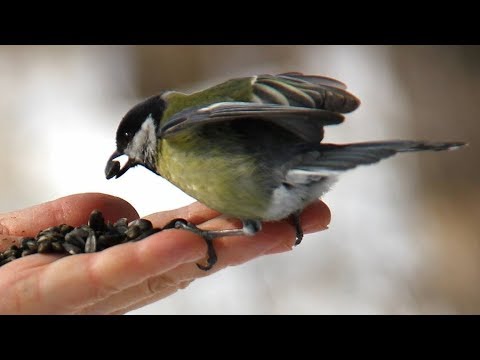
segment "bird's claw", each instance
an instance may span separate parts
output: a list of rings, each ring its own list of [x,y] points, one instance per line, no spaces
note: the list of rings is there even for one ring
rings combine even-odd
[[[213,237],[209,235],[209,231],[205,231],[200,229],[195,225],[191,223],[184,219],[178,218],[172,220],[163,227],[162,230],[169,229],[182,229],[190,231],[202,237],[207,245],[207,252],[208,256],[206,261],[206,265],[196,264],[198,268],[204,271],[208,271],[215,265],[217,261],[217,257],[215,249],[213,245]]]

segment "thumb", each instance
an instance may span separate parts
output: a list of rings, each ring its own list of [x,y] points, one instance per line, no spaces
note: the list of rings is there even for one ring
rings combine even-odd
[[[64,197],[48,202],[21,210],[0,214],[0,237],[11,236],[35,236],[39,231],[48,227],[63,224],[63,223],[74,226],[78,226],[87,222],[90,212],[95,209],[101,210],[106,220],[115,221],[121,217],[125,217],[130,221],[139,217],[138,213],[128,202],[120,198],[105,194],[97,193],[84,193]]]

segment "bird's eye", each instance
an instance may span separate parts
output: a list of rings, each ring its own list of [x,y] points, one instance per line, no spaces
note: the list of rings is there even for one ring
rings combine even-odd
[[[131,133],[129,132],[124,132],[124,135],[126,138],[130,138],[131,137]]]

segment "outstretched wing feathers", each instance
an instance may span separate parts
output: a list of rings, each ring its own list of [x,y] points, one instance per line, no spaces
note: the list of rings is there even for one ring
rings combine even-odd
[[[360,105],[360,100],[345,90],[346,86],[342,83],[332,79],[322,77],[310,76],[306,76],[295,73],[288,73],[275,76],[267,75],[259,75],[253,85],[253,94],[265,103],[270,103],[285,104],[285,97],[289,105],[313,108],[318,108],[335,112],[346,113],[353,111]]]
[[[265,120],[274,122],[280,126],[296,134],[306,141],[313,142],[320,142],[323,136],[323,126],[338,124],[342,122],[344,118],[341,114],[319,109],[312,109],[271,104],[248,103],[236,102],[223,102],[204,107],[196,107],[187,109],[174,115],[160,130],[159,136],[165,138],[192,126],[241,119],[245,121]]]
[[[302,81],[306,83],[310,83],[318,85],[328,86],[346,90],[347,88],[346,84],[334,79],[327,77],[321,76],[307,75],[297,72],[289,72],[287,73],[278,74],[277,77],[288,79],[294,79],[292,80]]]
[[[262,93],[266,93],[264,89],[269,89],[270,93],[274,93],[286,100],[285,105],[297,106],[311,108],[316,108],[315,100],[301,88],[292,85],[285,81],[281,81],[273,77],[259,77],[253,85],[253,92],[262,99]],[[267,98],[265,102],[268,103],[276,103]],[[260,88],[262,91],[259,92]]]
[[[174,114],[163,123],[158,135],[165,138],[193,126],[243,119],[247,121],[270,121],[295,134],[307,142],[320,142],[323,138],[323,126],[339,124],[345,119],[341,113],[346,113],[352,111],[358,107],[360,103],[358,99],[347,91],[345,84],[333,79],[319,76],[311,76],[292,72],[276,75],[260,75],[255,77],[248,83],[251,88],[250,102],[240,101],[224,101],[191,107]],[[231,90],[227,90],[227,94],[222,94],[228,98]],[[236,98],[232,94],[231,98]]]

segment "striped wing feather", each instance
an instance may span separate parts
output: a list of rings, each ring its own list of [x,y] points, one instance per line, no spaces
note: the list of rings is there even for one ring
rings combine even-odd
[[[354,111],[360,104],[360,100],[347,91],[345,84],[330,78],[318,76],[304,75],[300,73],[285,73],[274,76],[270,75],[262,75],[258,76],[253,84],[253,98],[254,102],[286,105],[290,106],[322,109],[334,112],[345,113]]]
[[[277,75],[260,75],[253,78],[251,102],[231,101],[214,103],[206,106],[201,105],[188,108],[173,115],[160,129],[159,136],[166,138],[191,127],[234,120],[251,121],[270,121],[297,135],[304,141],[310,143],[320,143],[323,138],[323,127],[341,123],[344,118],[341,114],[351,112],[359,106],[360,101],[346,90],[345,84],[330,78],[318,76],[304,75],[300,73],[291,72]]]

